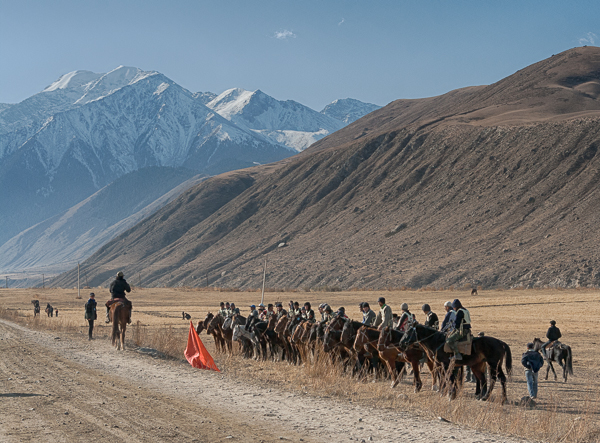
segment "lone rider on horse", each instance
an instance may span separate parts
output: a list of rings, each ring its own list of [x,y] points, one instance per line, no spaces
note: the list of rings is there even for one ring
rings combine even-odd
[[[550,322],[550,327],[547,332],[546,336],[548,340],[541,348],[543,356],[544,355],[547,359],[547,352],[546,347],[551,343],[555,341],[558,341],[562,336],[560,330],[556,325],[556,321],[552,320]]]
[[[452,306],[456,312],[456,316],[454,322],[454,329],[447,338],[446,342],[454,353],[454,359],[458,360],[462,360],[462,356],[458,350],[458,341],[468,336],[471,330],[470,312],[464,308],[459,300],[455,299],[452,303]]]
[[[107,311],[106,312],[106,323],[110,323],[110,316],[109,318],[110,306],[117,301],[121,301],[132,311],[132,305],[130,301],[126,298],[126,292],[131,292],[131,287],[124,278],[124,275],[122,271],[118,271],[116,278],[111,284],[109,290],[111,294],[111,300],[107,301],[106,304]],[[131,315],[128,320],[129,325],[131,322]]]

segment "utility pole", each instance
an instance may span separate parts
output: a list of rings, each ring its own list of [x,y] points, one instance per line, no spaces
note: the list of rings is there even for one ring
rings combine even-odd
[[[264,304],[264,296],[265,288],[266,274],[267,260],[265,259],[263,271],[262,293],[261,298],[261,304]]]
[[[43,289],[45,289],[45,278],[44,274],[42,274],[43,280]]]
[[[77,266],[78,274],[78,285],[77,283],[78,289],[78,299],[81,299],[80,288],[80,265],[78,261],[78,268]]]
[[[8,289],[8,276],[6,276],[6,289]]]

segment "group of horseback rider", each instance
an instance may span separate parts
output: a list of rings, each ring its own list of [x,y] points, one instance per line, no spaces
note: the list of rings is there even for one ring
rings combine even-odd
[[[322,303],[317,307],[322,319],[317,319],[310,302],[306,302],[301,308],[299,302],[290,300],[289,305],[289,311],[285,310],[282,303],[269,304],[265,307],[261,302],[258,307],[250,305],[249,321],[246,322],[246,330],[256,321],[268,321],[272,315],[277,315],[277,322],[283,315],[292,318],[299,318],[311,322],[319,322],[324,325],[328,323],[333,319],[340,317],[348,319],[344,307],[340,307],[335,313],[328,303]],[[381,329],[388,327],[399,330],[404,332],[417,321],[415,315],[410,312],[407,302],[401,304],[401,315],[393,314],[391,308],[386,302],[385,297],[379,297],[378,301],[379,307],[379,312],[375,313],[368,302],[361,302],[358,306],[363,319],[362,323],[366,326]],[[469,311],[463,307],[460,301],[457,299],[452,302],[448,301],[444,305],[447,313],[442,324],[442,331],[448,334],[447,343],[453,351],[455,359],[462,359],[462,355],[459,353],[457,343],[469,335],[471,328],[471,323]],[[239,314],[239,310],[234,303],[221,302],[218,314],[225,319],[224,329],[228,328],[234,315]],[[425,318],[424,325],[439,330],[439,317],[433,312],[428,304],[424,304],[422,308]]]

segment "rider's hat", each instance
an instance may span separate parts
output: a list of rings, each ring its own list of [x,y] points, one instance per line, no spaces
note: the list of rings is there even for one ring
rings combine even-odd
[[[431,311],[430,305],[429,304],[425,304],[422,306],[422,310],[425,312],[427,312]]]
[[[402,303],[401,308],[401,310],[408,310],[408,304],[406,303]]]
[[[451,301],[447,301],[444,303],[444,307],[452,307],[452,303]]]
[[[280,302],[278,302],[274,305],[277,307],[283,307],[282,303]]]
[[[386,301],[384,297],[379,297],[378,299],[378,303],[384,303],[385,305]]]
[[[91,297],[95,297],[95,295],[92,291],[89,295]]]
[[[254,305],[250,305],[250,308],[256,308],[256,306]]]
[[[120,270],[117,274],[117,277],[123,277],[124,275],[125,274],[121,271]]]
[[[552,320],[551,319],[550,324],[554,326],[555,324],[556,326],[556,321]]]

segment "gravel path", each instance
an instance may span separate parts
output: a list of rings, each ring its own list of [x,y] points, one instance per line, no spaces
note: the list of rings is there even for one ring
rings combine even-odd
[[[410,442],[519,442],[523,441],[460,428],[450,423],[422,419],[403,412],[367,408],[341,400],[301,396],[274,389],[266,391],[214,372],[197,370],[182,362],[160,360],[136,351],[116,352],[106,340],[88,341],[31,330],[4,320],[0,322],[0,442],[43,441],[47,442],[108,441],[146,442],[151,441],[200,441],[204,442],[227,441],[267,442],[276,441],[335,442],[364,441],[387,442],[405,441]]]

